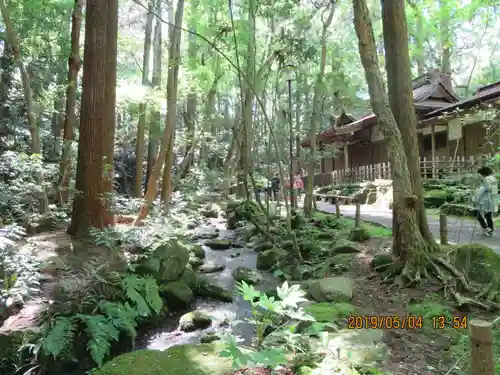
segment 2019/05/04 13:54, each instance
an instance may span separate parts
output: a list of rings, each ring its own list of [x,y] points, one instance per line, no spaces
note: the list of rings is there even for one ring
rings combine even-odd
[[[424,326],[424,319],[422,316],[404,315],[406,316],[389,315],[373,316],[366,315],[362,316],[349,316],[347,320],[348,329],[422,329]],[[432,329],[443,329],[447,328],[458,329],[468,329],[468,316],[447,316],[441,315],[432,317]]]

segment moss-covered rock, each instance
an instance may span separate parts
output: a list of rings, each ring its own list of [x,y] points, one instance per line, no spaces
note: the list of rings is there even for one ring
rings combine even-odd
[[[357,256],[358,255],[346,253],[344,254],[338,254],[328,259],[329,268],[337,274],[345,273],[352,269],[353,264],[356,262]]]
[[[233,293],[230,291],[210,280],[208,278],[200,277],[198,281],[198,285],[196,289],[195,288],[195,293],[197,296],[211,298],[224,302],[232,302],[233,298]]]
[[[195,257],[200,259],[204,259],[206,255],[202,245],[197,244],[193,244],[189,246],[189,254]]]
[[[349,253],[359,253],[363,251],[363,247],[359,244],[355,242],[347,240],[342,239],[342,240],[337,241],[333,246],[330,252],[330,255],[344,254]]]
[[[213,239],[218,237],[219,235],[216,231],[212,232],[197,233],[191,236],[190,240],[194,242],[194,241],[203,240],[208,240]]]
[[[191,289],[193,289],[197,287],[198,283],[198,276],[194,270],[187,266],[184,272],[181,276],[179,280],[181,282],[185,284]]]
[[[190,344],[186,345],[173,346],[165,351],[149,350],[139,350],[124,354],[112,359],[93,375],[201,375],[220,375],[231,371],[232,367],[232,363],[230,359],[220,357],[218,353],[222,348],[222,344],[218,343],[195,345]]]
[[[193,268],[197,268],[200,266],[204,264],[204,260],[196,257],[192,255],[190,255],[189,258],[189,266],[190,264]]]
[[[202,337],[201,337],[200,341],[202,344],[211,343],[220,340],[220,338],[217,334],[213,333],[209,333]]]
[[[177,239],[172,239],[167,242],[159,246],[152,252],[151,257],[160,260],[160,266],[157,274],[160,281],[166,282],[171,281],[178,280],[184,271],[189,261],[189,245]]]
[[[315,302],[350,302],[353,296],[353,290],[354,284],[352,280],[346,277],[330,277],[319,280],[313,280],[308,283],[308,294]]]
[[[312,272],[311,268],[306,265],[300,264],[298,265],[294,265],[290,267],[289,271],[292,281],[296,281],[306,280],[312,277]]]
[[[194,295],[192,289],[188,287],[185,283],[178,281],[173,281],[175,282],[170,282],[161,288],[161,294],[165,299],[168,306],[172,309],[182,309],[188,307],[194,300]]]
[[[179,327],[182,331],[189,332],[197,330],[202,330],[207,328],[211,325],[212,319],[208,316],[198,311],[194,311],[183,315],[180,319],[179,323]]]
[[[220,209],[219,207],[213,204],[206,204],[200,211],[201,215],[202,215],[207,218],[218,218]]]
[[[370,239],[371,237],[369,230],[364,226],[360,226],[360,227],[352,229],[349,233],[349,239],[350,241],[359,242],[364,242]]]
[[[209,262],[206,262],[198,268],[198,272],[203,273],[212,273],[219,272],[225,269],[225,265],[223,264],[219,264],[211,261],[207,261]]]
[[[478,283],[487,284],[493,282],[496,284],[493,289],[498,289],[500,286],[500,255],[493,250],[486,246],[481,244],[471,243],[473,244],[465,244],[458,247],[455,253],[455,267],[466,274],[470,280]]]
[[[232,240],[226,239],[212,239],[214,240],[207,241],[206,244],[209,247],[214,250],[226,250],[232,247]]]
[[[389,268],[394,262],[394,258],[393,258],[392,254],[391,254],[387,252],[382,252],[375,254],[371,262],[371,266],[376,270],[382,272],[383,272]]]
[[[257,269],[262,270],[268,270],[272,268],[285,258],[288,254],[287,251],[279,248],[273,248],[257,254]]]
[[[233,272],[232,274],[235,280],[235,281],[239,282],[244,281],[249,284],[252,285],[258,284],[262,281],[262,277],[260,273],[256,271],[246,267],[237,267]]]

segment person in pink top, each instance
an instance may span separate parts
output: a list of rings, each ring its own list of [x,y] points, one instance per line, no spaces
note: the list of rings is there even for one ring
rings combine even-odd
[[[304,188],[304,185],[302,177],[300,173],[297,173],[295,177],[294,184],[294,188],[295,188],[297,193],[297,197],[299,197],[299,199]]]

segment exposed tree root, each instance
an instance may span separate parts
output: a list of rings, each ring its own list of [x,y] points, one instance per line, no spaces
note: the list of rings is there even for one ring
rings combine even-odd
[[[421,284],[423,280],[431,278],[428,271],[442,284],[445,298],[451,295],[459,307],[463,307],[468,306],[480,308],[488,311],[494,309],[500,309],[500,304],[494,301],[495,293],[494,289],[495,285],[498,285],[497,280],[493,280],[485,289],[479,290],[471,285],[465,274],[452,265],[447,260],[437,256],[432,256],[427,259],[427,267],[422,267],[408,263],[403,265],[399,262],[395,263],[386,274],[384,278],[384,283],[390,280],[394,283],[400,283],[404,279],[404,285],[408,287]],[[456,290],[461,290],[475,297],[464,296]]]

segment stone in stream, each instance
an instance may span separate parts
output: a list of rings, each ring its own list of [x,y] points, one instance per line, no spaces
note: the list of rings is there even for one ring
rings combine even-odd
[[[204,260],[190,255],[189,259],[189,263],[192,267],[196,268],[204,264]]]
[[[256,267],[260,270],[268,270],[276,265],[288,255],[288,251],[278,248],[275,248],[267,250],[257,254],[257,262]]]
[[[173,346],[164,351],[154,350],[139,350],[127,353],[114,358],[104,364],[105,365],[96,371],[94,375],[155,375],[159,374],[164,375],[220,375],[232,372],[232,359],[220,357],[218,353],[224,349],[224,343],[220,342],[215,342],[210,344],[190,344]]]
[[[256,271],[246,267],[237,267],[233,272],[232,274],[235,280],[235,281],[239,282],[244,281],[249,284],[252,285],[258,284],[262,282],[262,277],[260,273]]]
[[[239,252],[233,252],[235,253],[231,253],[230,256],[231,258],[235,258],[240,256],[242,254]]]
[[[199,277],[197,288],[195,290],[196,295],[200,297],[204,297],[211,298],[224,302],[232,302],[233,298],[233,293],[209,279],[205,277]]]
[[[179,310],[188,307],[194,300],[194,295],[192,290],[184,283],[179,281],[169,282],[169,283],[162,287],[160,293],[165,299],[168,307],[174,310]]]
[[[203,313],[198,311],[190,312],[185,314],[180,318],[179,325],[180,330],[185,332],[189,332],[197,330],[202,330],[207,328],[211,325],[212,319]]]
[[[157,275],[157,279],[164,281],[173,281],[179,279],[189,261],[189,246],[177,239],[172,239],[164,244],[159,246],[152,252],[151,257],[159,260],[159,267]]]
[[[209,333],[202,337],[201,336],[200,342],[203,344],[208,343],[212,343],[212,342],[220,340],[220,338],[217,334],[213,333]]]
[[[225,265],[221,264],[218,264],[211,261],[209,261],[205,263],[198,268],[198,272],[203,273],[212,273],[219,272],[225,269]]]
[[[314,301],[321,302],[350,302],[353,296],[353,288],[354,284],[352,280],[346,277],[338,276],[340,277],[332,277],[316,280],[311,280],[306,283],[308,286],[308,294]]]
[[[216,232],[206,232],[202,233],[196,233],[191,236],[190,240],[194,242],[194,241],[203,240],[208,240],[212,239],[217,238],[219,234]]]
[[[232,247],[233,243],[233,241],[229,239],[216,239],[208,241],[206,243],[207,246],[214,250],[226,250]]]
[[[189,254],[195,257],[200,259],[204,259],[206,255],[202,245],[197,244],[193,244],[189,246]]]

